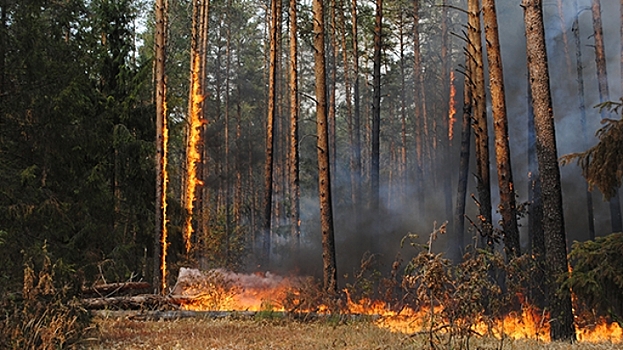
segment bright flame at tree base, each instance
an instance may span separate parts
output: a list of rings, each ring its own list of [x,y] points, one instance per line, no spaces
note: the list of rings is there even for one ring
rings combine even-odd
[[[332,308],[325,305],[306,306],[305,299],[311,296],[301,296],[301,291],[308,287],[311,279],[298,277],[284,277],[269,273],[261,274],[240,274],[220,269],[203,272],[193,269],[182,268],[173,294],[182,299],[181,305],[182,309],[200,311],[263,311],[328,314]],[[387,302],[363,298],[357,301],[352,300],[348,290],[344,290],[346,297],[346,302],[339,305],[339,314],[372,315],[377,325],[394,331],[408,334],[427,333],[432,330],[442,333],[447,331],[447,321],[440,319],[441,306],[435,306],[432,314],[429,308],[413,309],[405,307],[398,311],[393,310]],[[469,328],[471,333],[479,335],[492,335],[498,338],[505,337],[513,339],[529,339],[543,341],[550,341],[548,315],[537,308],[524,303],[520,312],[512,312],[498,320],[454,320],[456,325]],[[617,324],[601,318],[595,324],[581,328],[576,326],[577,340],[583,342],[602,342],[623,343],[623,329]]]

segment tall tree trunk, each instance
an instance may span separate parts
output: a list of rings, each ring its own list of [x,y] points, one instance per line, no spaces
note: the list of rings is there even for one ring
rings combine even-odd
[[[329,5],[330,9],[329,14],[330,19],[329,32],[330,37],[329,40],[330,47],[329,58],[329,99],[328,112],[329,132],[330,158],[332,173],[332,183],[335,183],[337,151],[336,130],[336,94],[337,72],[337,59],[339,52],[337,42],[336,20],[337,16],[336,11],[336,5],[335,0],[329,0]]]
[[[473,114],[472,128],[474,129],[477,173],[477,186],[482,235],[484,242],[488,249],[492,250],[494,244],[492,226],[492,211],[489,166],[488,130],[486,108],[485,83],[484,79],[483,58],[481,38],[479,0],[468,0],[468,20],[469,26],[468,31],[469,43],[470,43],[468,51],[472,58],[473,76],[472,102]]]
[[[458,186],[455,211],[453,231],[455,236],[450,240],[450,247],[448,251],[448,256],[453,262],[458,263],[461,259],[461,251],[463,248],[466,199],[469,170],[471,135],[471,120],[472,116],[471,93],[471,68],[470,57],[466,55],[466,64],[467,74],[464,79],[463,98],[463,108],[461,128],[461,141]]]
[[[359,180],[356,176],[356,167],[355,162],[357,162],[355,152],[355,136],[353,116],[353,107],[350,69],[350,62],[347,48],[345,12],[344,0],[340,0],[339,7],[337,10],[339,17],[339,25],[344,72],[345,98],[347,118],[347,125],[348,129],[350,154],[349,153],[351,202],[354,206],[356,199],[355,194],[358,188],[357,183]]]
[[[168,135],[166,109],[166,75],[165,71],[166,51],[167,16],[167,5],[166,0],[156,0],[155,7],[155,27],[156,31],[155,44],[155,68],[156,124],[156,200],[155,226],[154,247],[153,285],[156,290],[163,295],[167,293],[167,269],[166,262],[168,242],[166,222],[167,218],[166,214],[167,204],[166,198],[167,190],[167,173],[166,168],[168,160],[167,155],[167,147]]]
[[[453,75],[451,71],[452,64],[451,49],[452,44],[449,35],[449,16],[447,4],[448,0],[443,0],[442,3],[441,49],[442,79],[441,85],[443,93],[443,102],[441,107],[441,111],[443,116],[440,135],[445,135],[440,139],[441,143],[442,161],[443,166],[440,174],[442,180],[445,209],[445,215],[449,232],[454,232],[453,227],[452,186],[451,182],[452,176],[449,165],[451,157],[450,155],[451,145],[450,131],[452,127],[450,119],[450,99],[452,80]]]
[[[572,30],[574,37],[576,48],[576,66],[578,86],[578,97],[580,113],[580,122],[582,126],[582,132],[584,145],[584,149],[589,147],[587,128],[586,124],[587,122],[584,88],[582,54],[582,50],[580,37],[579,16],[579,11],[578,0],[575,0],[575,15]],[[587,207],[589,239],[594,241],[595,237],[594,211],[592,193],[587,182],[585,181],[586,202]]]
[[[420,209],[424,207],[425,196],[424,195],[424,161],[426,150],[425,140],[428,140],[428,134],[425,92],[424,85],[424,81],[422,72],[420,43],[419,32],[419,0],[413,0],[413,34],[414,46],[413,50],[414,58],[414,102],[415,122],[414,128],[416,156],[415,177],[416,195],[420,204]]]
[[[404,34],[404,15],[401,11],[400,17],[399,32],[400,54],[400,70],[401,74],[400,80],[401,84],[400,99],[401,136],[400,156],[399,175],[399,204],[401,208],[406,204],[407,198],[407,148],[407,108],[406,93],[405,60],[406,62],[404,51],[405,51]]]
[[[376,11],[375,18],[374,41],[373,70],[373,90],[374,88],[372,103],[372,144],[371,159],[370,182],[371,200],[370,207],[373,213],[377,214],[379,209],[380,191],[379,185],[380,175],[380,119],[381,83],[381,52],[383,4],[383,0],[376,0]]]
[[[351,5],[352,37],[353,72],[354,77],[353,94],[354,113],[353,114],[353,129],[354,133],[353,138],[353,162],[351,166],[354,180],[354,189],[352,195],[353,206],[356,211],[361,199],[362,166],[361,145],[361,124],[360,107],[359,64],[358,29],[357,0],[352,0]]]
[[[500,194],[500,203],[499,208],[502,218],[502,226],[504,234],[505,251],[508,259],[521,256],[514,185],[512,172],[508,130],[507,111],[505,97],[504,80],[499,38],[495,0],[483,0],[483,14],[485,29],[489,75],[495,142],[495,149],[497,164],[498,181]]]
[[[550,311],[550,334],[552,340],[575,340],[570,290],[562,288],[562,284],[569,278],[566,244],[566,234],[564,225],[561,184],[554,124],[546,49],[542,9],[542,0],[523,0],[527,47],[528,64],[533,102],[537,155],[542,186],[543,212],[543,227],[545,238],[547,269],[548,302]]]
[[[296,0],[290,0],[289,6],[290,28],[290,120],[290,180],[291,184],[290,201],[291,220],[292,230],[291,234],[295,243],[294,252],[298,254],[300,246],[300,195],[299,172],[299,157],[298,153],[299,149],[298,145],[299,141],[298,133],[299,129],[298,122],[299,112],[298,85],[298,53],[297,34],[298,30],[297,21],[297,4]]]
[[[224,246],[225,266],[229,266],[230,262],[230,246],[231,224],[231,208],[232,202],[231,197],[230,156],[230,140],[229,136],[230,114],[230,79],[231,57],[231,21],[229,13],[232,1],[228,0],[225,12],[226,38],[226,49],[225,94],[225,103],[224,126],[223,132],[224,134],[224,151],[225,155],[224,166],[225,205],[225,227],[224,231],[225,239]]]
[[[318,166],[319,195],[322,238],[323,262],[323,286],[325,291],[330,294],[337,294],[337,273],[335,251],[334,232],[330,170],[327,113],[327,102],[324,36],[324,9],[323,0],[313,0],[312,8],[314,16],[313,34],[314,56],[315,68],[314,66],[315,79],[317,138]]]
[[[592,0],[592,5],[591,7],[593,19],[595,46],[595,54],[600,102],[605,102],[609,100],[609,93],[607,73],[602,23],[601,18],[601,9],[600,0]],[[617,191],[613,197],[609,201],[611,216],[611,222],[612,232],[623,232],[623,219],[621,215],[621,209],[619,193],[617,188]],[[601,115],[602,119],[607,117],[605,109],[602,109]]]
[[[278,0],[271,0],[270,52],[269,63],[268,92],[267,125],[266,123],[266,149],[264,173],[264,215],[263,220],[260,259],[260,264],[266,269],[269,265],[271,242],[272,201],[273,189],[273,164],[274,142],[274,127],[276,115],[276,104],[277,100],[276,91],[277,69],[276,65],[277,61],[277,25],[278,27],[277,4]]]

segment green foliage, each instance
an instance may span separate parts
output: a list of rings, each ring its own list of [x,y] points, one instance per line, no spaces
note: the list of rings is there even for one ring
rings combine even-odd
[[[77,346],[90,322],[88,312],[82,308],[76,297],[80,286],[80,281],[71,267],[64,264],[61,259],[53,263],[45,245],[28,258],[24,268],[23,277],[23,288],[21,294],[9,293],[2,293],[0,301],[0,348],[27,349],[48,349],[73,348]]]
[[[599,143],[584,152],[565,155],[561,159],[562,164],[567,164],[574,160],[576,160],[590,186],[596,186],[604,195],[607,200],[613,197],[622,183],[623,175],[623,120],[607,119],[603,119],[601,123],[605,125],[597,131],[596,135],[599,139]],[[623,105],[623,98],[620,102],[607,102],[599,105],[600,109],[607,109],[618,114]]]
[[[577,299],[585,307],[602,316],[608,316],[623,326],[623,254],[623,233],[614,233],[604,237],[599,237],[594,241],[574,242],[570,256],[573,268],[571,276],[567,281],[565,287],[571,288]]]

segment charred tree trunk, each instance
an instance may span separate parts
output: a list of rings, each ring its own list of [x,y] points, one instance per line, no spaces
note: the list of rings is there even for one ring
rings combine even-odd
[[[165,72],[166,50],[167,16],[167,5],[166,0],[156,0],[155,7],[155,27],[156,31],[155,44],[155,72],[156,128],[156,202],[154,248],[153,285],[158,293],[167,294],[167,269],[166,262],[168,241],[167,237],[166,218],[167,203],[166,199],[167,187],[167,176],[166,172],[167,160],[167,143],[168,137],[166,107],[166,76]]]
[[[575,0],[575,10],[576,14],[574,18],[572,30],[574,37],[576,48],[576,66],[578,86],[578,97],[580,113],[580,122],[582,126],[582,132],[584,145],[585,149],[589,147],[588,137],[586,124],[587,120],[585,100],[584,89],[583,69],[581,44],[579,22],[579,13],[578,0]],[[585,187],[587,208],[589,237],[590,241],[595,239],[595,229],[592,192],[591,192],[588,184],[585,180]]]
[[[479,203],[481,230],[483,237],[484,243],[489,250],[493,250],[492,211],[489,166],[488,130],[486,110],[486,102],[482,47],[481,38],[480,16],[479,7],[479,0],[468,0],[468,20],[469,26],[468,31],[469,43],[470,43],[468,51],[472,59],[473,76],[472,103],[473,113],[472,126],[474,130],[477,172],[477,187]]]
[[[356,198],[355,194],[358,188],[357,183],[358,180],[355,175],[356,165],[354,164],[358,161],[355,157],[355,136],[353,116],[353,107],[350,69],[350,62],[347,48],[345,12],[344,3],[340,0],[339,9],[336,10],[339,17],[339,25],[341,44],[344,73],[345,97],[349,142],[350,152],[349,153],[351,202],[354,207]]]
[[[277,98],[276,94],[277,72],[277,30],[278,25],[277,4],[278,0],[271,0],[271,8],[269,62],[268,93],[266,136],[266,147],[264,173],[264,212],[262,230],[261,249],[259,262],[263,267],[267,268],[269,264],[271,244],[271,234],[273,183],[273,165],[274,143],[274,127],[276,116],[276,108]]]
[[[470,58],[466,55],[466,63],[467,73],[464,79],[463,100],[463,108],[461,128],[461,142],[459,166],[458,187],[457,194],[453,229],[455,233],[453,238],[450,243],[451,244],[448,255],[451,260],[456,263],[461,262],[461,252],[463,248],[465,213],[470,154],[471,134],[471,120],[472,116],[470,72],[471,68]]]
[[[548,304],[551,316],[550,327],[551,340],[575,340],[575,335],[570,291],[561,286],[568,278],[568,266],[566,244],[566,234],[564,225],[560,173],[558,161],[548,68],[541,0],[523,0],[527,47],[528,64],[533,102],[536,139],[536,148],[542,187],[543,209],[543,226],[545,241],[547,268],[546,281],[548,288]]]
[[[592,0],[591,10],[592,10],[594,33],[595,47],[595,56],[597,72],[599,96],[601,104],[609,100],[609,93],[607,73],[602,23],[601,18],[601,9],[600,0]],[[611,215],[611,222],[612,232],[623,232],[623,219],[621,215],[621,208],[618,188],[616,192],[609,202]],[[602,109],[601,114],[602,119],[606,118],[606,109]]]
[[[380,112],[381,90],[381,52],[383,4],[383,0],[376,0],[376,8],[374,34],[373,76],[373,87],[372,112],[372,140],[371,161],[370,180],[371,200],[370,207],[373,213],[378,213],[380,202],[380,191],[379,187],[380,173]]]
[[[299,149],[298,145],[299,141],[298,133],[299,129],[298,122],[299,111],[298,88],[298,61],[297,57],[298,53],[297,34],[298,30],[297,21],[297,4],[296,0],[290,0],[289,6],[290,28],[290,80],[289,84],[290,92],[290,170],[289,175],[291,185],[290,200],[290,204],[292,232],[291,233],[295,243],[294,252],[298,254],[300,246],[300,195],[299,172],[299,157],[298,153]]]
[[[337,293],[337,273],[335,253],[334,232],[330,171],[327,114],[327,102],[324,36],[324,9],[323,0],[313,0],[314,23],[313,28],[314,60],[315,64],[314,71],[315,75],[316,113],[318,165],[319,193],[323,255],[323,282],[324,290],[331,295]]]
[[[483,0],[483,14],[487,47],[487,52],[492,109],[495,140],[495,149],[497,164],[498,181],[500,194],[500,203],[499,208],[502,218],[502,226],[504,234],[505,251],[508,259],[521,256],[515,194],[511,163],[508,128],[507,111],[505,97],[504,81],[498,29],[497,16],[495,4],[495,0]]]
[[[405,49],[404,36],[404,20],[403,13],[400,13],[400,20],[399,30],[400,58],[401,83],[400,102],[401,134],[400,158],[399,171],[399,206],[403,208],[407,200],[407,170],[408,166],[407,161],[407,111],[406,90],[405,63],[406,59],[404,53]]]
[[[442,168],[441,172],[445,209],[445,213],[449,232],[453,232],[452,185],[451,183],[452,177],[449,166],[451,157],[450,156],[451,143],[450,132],[452,127],[450,119],[450,103],[451,85],[453,84],[451,72],[452,61],[451,52],[451,41],[449,35],[449,18],[447,0],[443,0],[442,3],[441,53],[442,69],[442,80],[441,85],[443,93],[443,102],[441,110],[443,117],[443,121],[441,124],[442,131],[438,134],[445,137],[440,138],[442,157]]]

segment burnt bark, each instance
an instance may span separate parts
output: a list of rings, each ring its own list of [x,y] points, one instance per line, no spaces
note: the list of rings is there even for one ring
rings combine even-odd
[[[569,278],[566,244],[566,234],[564,224],[562,201],[562,194],[555,133],[546,49],[542,9],[542,0],[523,0],[524,16],[527,46],[528,66],[533,103],[536,140],[536,148],[542,187],[543,211],[543,219],[542,223],[544,232],[547,265],[546,282],[548,289],[547,297],[550,314],[550,333],[552,340],[566,340],[573,341],[575,337],[570,291],[562,287],[564,282]]]

